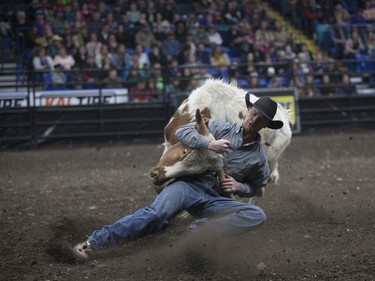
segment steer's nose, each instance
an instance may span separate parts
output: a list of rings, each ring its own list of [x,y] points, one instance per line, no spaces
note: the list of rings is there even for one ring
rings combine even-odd
[[[151,169],[149,174],[152,179],[156,178],[158,175],[159,174],[157,169],[153,168]]]

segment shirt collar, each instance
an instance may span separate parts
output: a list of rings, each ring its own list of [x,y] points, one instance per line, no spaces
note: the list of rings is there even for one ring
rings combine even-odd
[[[236,132],[237,134],[241,134],[241,139],[243,139],[243,128],[242,124],[237,124],[236,127]],[[255,139],[252,141],[243,145],[244,146],[252,145],[253,144],[257,142],[258,143],[260,143],[261,137],[259,133],[258,132],[256,139]]]

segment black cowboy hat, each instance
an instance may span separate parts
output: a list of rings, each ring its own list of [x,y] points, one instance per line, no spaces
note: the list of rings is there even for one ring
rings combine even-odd
[[[283,122],[279,120],[273,120],[277,110],[277,103],[269,97],[267,96],[261,97],[254,103],[253,104],[250,100],[250,93],[246,93],[245,99],[247,107],[254,107],[268,120],[269,124],[267,127],[271,129],[279,129],[283,127]]]

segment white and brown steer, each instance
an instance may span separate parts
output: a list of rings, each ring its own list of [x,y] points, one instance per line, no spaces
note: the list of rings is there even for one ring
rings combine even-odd
[[[245,99],[246,91],[240,88],[235,85],[226,83],[221,80],[209,79],[201,86],[193,91],[182,103],[176,111],[164,129],[164,151],[158,164],[151,169],[150,174],[153,183],[158,193],[167,182],[177,177],[200,174],[208,170],[213,170],[214,162],[212,158],[213,152],[206,150],[196,150],[189,148],[178,141],[175,135],[176,130],[183,125],[194,121],[197,109],[199,109],[203,117],[209,119],[223,119],[234,122],[241,122],[247,111]],[[266,128],[260,131],[262,146],[266,154],[271,172],[269,179],[269,183],[277,183],[279,178],[278,165],[279,158],[288,146],[291,140],[292,134],[291,128],[292,124],[289,112],[279,105],[274,119],[283,121],[284,125],[280,130],[274,130]],[[259,98],[251,93],[250,100],[253,103]]]

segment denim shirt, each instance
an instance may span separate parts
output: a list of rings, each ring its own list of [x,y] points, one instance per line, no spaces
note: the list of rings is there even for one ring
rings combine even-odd
[[[208,127],[215,139],[226,139],[231,143],[224,153],[224,171],[241,184],[238,195],[244,197],[253,196],[256,189],[266,186],[270,172],[266,156],[261,146],[260,139],[260,135],[253,141],[249,143],[243,144],[243,131],[242,124],[230,122],[223,120],[209,120]],[[176,136],[179,141],[191,148],[196,149],[207,149],[210,142],[210,140],[196,131],[194,123],[190,123],[179,128],[176,132]]]

